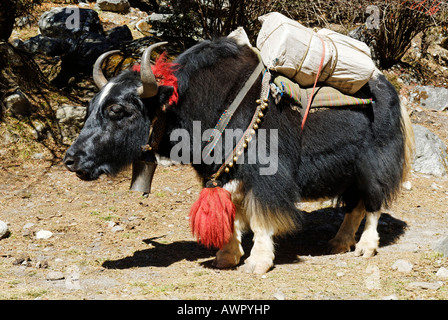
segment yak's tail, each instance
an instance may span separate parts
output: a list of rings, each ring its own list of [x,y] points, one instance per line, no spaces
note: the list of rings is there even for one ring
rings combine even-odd
[[[412,126],[409,115],[404,104],[400,100],[399,96],[393,85],[389,82],[381,72],[377,71],[374,76],[369,82],[370,90],[374,97],[376,102],[373,108],[373,121],[372,125],[375,137],[376,143],[382,157],[390,160],[388,165],[391,169],[383,173],[390,175],[392,180],[391,184],[394,185],[390,193],[393,194],[400,189],[400,184],[408,179],[412,164],[415,146],[414,135]],[[401,167],[395,167],[399,164]]]
[[[415,140],[414,133],[411,121],[407,110],[405,105],[400,101],[400,106],[401,118],[400,116],[401,123],[401,127],[402,133],[404,137],[404,157],[402,178],[402,182],[406,182],[409,177],[411,170],[413,160],[415,153]]]

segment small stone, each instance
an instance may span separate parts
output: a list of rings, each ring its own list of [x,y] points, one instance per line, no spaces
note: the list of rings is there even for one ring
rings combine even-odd
[[[402,183],[402,188],[403,186],[404,190],[411,191],[412,189],[412,183],[410,181],[406,181]]]
[[[49,265],[47,260],[41,260],[37,261],[37,262],[35,266],[38,269],[44,269],[48,268]]]
[[[279,290],[275,293],[274,293],[273,297],[277,300],[285,300],[285,296],[283,292]]]
[[[28,229],[34,226],[36,224],[29,222],[31,223],[26,223],[23,227],[23,229]]]
[[[65,278],[62,272],[56,271],[50,271],[47,275],[46,280],[53,281],[57,280],[61,280]]]
[[[8,236],[9,232],[7,224],[3,221],[0,221],[0,239],[5,238]]]
[[[23,92],[18,89],[16,92],[9,96],[4,99],[4,103],[6,107],[6,109],[10,111],[14,116],[27,116],[31,114],[32,105],[31,104],[26,96]]]
[[[115,233],[116,232],[124,231],[124,228],[122,226],[118,225],[115,226],[110,230]]]
[[[407,286],[408,289],[416,289],[435,290],[439,289],[441,287],[441,283],[437,282],[436,283],[424,282],[411,282],[413,283],[409,283]]]
[[[30,256],[26,253],[22,253],[13,261],[13,265],[18,265],[26,263],[30,261],[31,261]]]
[[[392,269],[397,271],[402,272],[408,273],[412,271],[413,266],[412,263],[409,262],[405,260],[400,259],[396,261],[395,262],[392,266]]]
[[[114,221],[110,221],[107,223],[107,227],[112,229],[116,224]]]
[[[387,296],[382,297],[382,300],[398,300],[398,298],[395,294],[391,294],[393,295]]]
[[[448,269],[444,267],[442,267],[437,271],[436,276],[437,277],[443,279],[448,279]]]
[[[36,239],[43,239],[45,240],[51,238],[53,234],[51,231],[45,230],[39,230],[36,234]]]

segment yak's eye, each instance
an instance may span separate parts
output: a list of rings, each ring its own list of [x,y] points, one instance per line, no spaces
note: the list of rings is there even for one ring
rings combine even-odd
[[[119,120],[123,118],[126,114],[125,109],[122,105],[114,104],[115,105],[111,105],[107,108],[107,112],[109,116],[112,120]]]

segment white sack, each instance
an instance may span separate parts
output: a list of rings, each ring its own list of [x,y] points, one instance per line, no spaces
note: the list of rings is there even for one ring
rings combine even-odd
[[[365,43],[333,31],[326,29],[322,29],[316,32],[277,12],[273,12],[258,18],[263,23],[257,39],[257,47],[260,51],[263,62],[267,67],[297,81],[300,85],[305,87],[313,85],[319,68],[323,50],[322,39],[325,44],[325,56],[319,82],[324,82],[346,94],[355,94],[371,77],[376,68],[371,58],[369,47]]]

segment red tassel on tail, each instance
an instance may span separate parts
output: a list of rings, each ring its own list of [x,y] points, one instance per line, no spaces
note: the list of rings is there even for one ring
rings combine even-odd
[[[216,181],[207,182],[207,187],[202,190],[197,201],[193,205],[190,211],[190,223],[193,233],[201,243],[207,247],[212,247],[221,248],[229,241],[234,229],[234,221],[236,209],[232,201],[230,192],[217,185]]]

